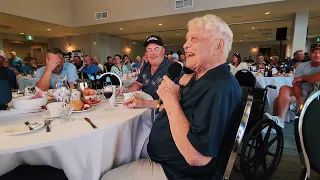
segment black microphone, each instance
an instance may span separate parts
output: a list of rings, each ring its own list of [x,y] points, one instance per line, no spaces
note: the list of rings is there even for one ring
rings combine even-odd
[[[180,76],[182,68],[180,64],[178,62],[174,62],[176,63],[171,64],[168,69],[166,75],[172,80],[173,80],[178,77]],[[156,113],[158,113],[160,108],[163,103],[161,99],[159,98],[156,110]]]

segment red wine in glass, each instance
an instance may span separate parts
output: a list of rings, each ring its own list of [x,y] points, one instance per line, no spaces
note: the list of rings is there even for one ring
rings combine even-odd
[[[106,98],[107,99],[111,98],[111,97],[113,93],[112,91],[107,91],[103,92],[103,93]]]

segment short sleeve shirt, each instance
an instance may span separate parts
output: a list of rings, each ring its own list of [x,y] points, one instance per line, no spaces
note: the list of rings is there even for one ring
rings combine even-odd
[[[129,71],[126,65],[122,65],[120,70],[116,65],[115,65],[111,67],[111,72],[116,74],[117,75],[121,77],[125,74],[129,72]]]
[[[100,69],[97,65],[93,64],[91,64],[90,67],[85,67],[81,70],[84,72],[89,75],[95,74],[96,72],[100,71]]]
[[[70,84],[72,81],[72,83],[76,82],[79,78],[78,77],[77,70],[75,65],[67,62],[65,62],[63,66],[63,68],[60,75],[65,75],[67,76],[67,80]],[[36,73],[36,82],[38,82],[41,78],[46,68],[46,66],[42,66],[44,67],[39,68]],[[55,84],[55,81],[54,77],[58,74],[52,73],[50,83],[51,88],[53,88]]]
[[[299,65],[298,66],[295,72],[294,77],[295,78],[305,75],[312,75],[317,73],[320,72],[320,66],[316,67],[311,66],[311,61],[309,61],[304,63],[303,63]],[[302,94],[305,98],[313,89],[313,85],[310,83],[306,82],[302,82]]]
[[[144,65],[141,69],[137,81],[143,85],[142,91],[152,96],[154,100],[158,100],[159,98],[158,94],[156,92],[158,88],[158,87],[162,80],[164,75],[166,75],[168,69],[173,62],[169,61],[165,56],[164,59],[158,68],[152,76],[151,71],[151,65],[149,62],[145,64]],[[176,79],[175,78],[175,82],[178,82],[180,78],[180,77]]]
[[[165,109],[160,112],[154,123],[150,134],[148,148],[148,153],[151,159],[157,163],[161,164],[168,179],[172,180],[211,179],[214,177],[222,157],[219,156],[220,147],[224,138],[228,134],[226,132],[231,123],[235,123],[234,113],[241,109],[242,95],[242,91],[237,80],[230,72],[226,63],[208,71],[204,76],[197,80],[193,77],[187,85],[181,89],[181,95],[180,104],[183,111],[190,124],[190,129],[187,135],[188,139],[194,148],[204,156],[212,157],[212,161],[205,166],[197,167],[190,166],[186,161],[176,146],[171,133],[169,121]],[[230,142],[231,147],[234,142]]]

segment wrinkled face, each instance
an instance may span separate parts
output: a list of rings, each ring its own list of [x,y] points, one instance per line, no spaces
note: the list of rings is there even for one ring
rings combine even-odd
[[[315,63],[320,63],[320,49],[317,49],[312,52],[311,53],[311,61]]]
[[[200,27],[195,26],[191,26],[190,28],[189,26],[188,32],[186,36],[186,42],[183,47],[185,52],[186,56],[185,66],[192,70],[196,71],[196,72],[203,67],[205,67],[209,62],[210,64],[214,61],[219,60],[216,58],[220,58],[223,53],[222,49],[224,48],[223,40],[222,40],[220,35],[216,33],[213,34],[206,30]]]
[[[114,57],[115,61],[115,64],[121,64],[121,58],[117,56]]]
[[[264,57],[262,56],[257,56],[256,61],[257,64],[263,63],[264,61]]]
[[[304,60],[305,56],[303,52],[302,51],[298,51],[295,56],[295,59],[299,61],[300,61]]]
[[[60,54],[58,54],[48,53],[46,58],[50,61],[51,60],[55,59],[59,59],[59,63],[53,71],[53,73],[57,73],[61,72],[62,69],[64,64],[64,59],[62,55]]]
[[[90,65],[91,63],[91,58],[89,56],[85,56],[84,59],[84,64],[86,65]]]
[[[75,56],[77,57],[74,57],[74,63],[76,64],[80,64],[81,61],[79,57]]]
[[[161,46],[157,44],[151,43],[146,47],[147,53],[147,58],[149,62],[152,66],[159,66],[162,62],[164,58],[165,52],[165,51],[164,47]]]

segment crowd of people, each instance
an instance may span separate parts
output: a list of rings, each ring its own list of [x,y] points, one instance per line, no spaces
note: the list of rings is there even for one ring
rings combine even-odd
[[[70,88],[77,81],[79,73],[93,74],[98,71],[115,73],[120,76],[136,69],[140,71],[137,80],[123,91],[132,92],[141,90],[152,96],[154,100],[145,100],[138,96],[134,96],[123,103],[125,107],[132,108],[157,108],[159,98],[163,103],[151,130],[147,149],[149,158],[139,160],[112,170],[103,176],[101,180],[116,179],[193,179],[201,177],[201,179],[211,179],[215,177],[221,178],[224,172],[218,170],[224,169],[228,161],[236,132],[228,132],[229,127],[233,124],[240,122],[242,102],[242,91],[238,82],[233,74],[241,69],[247,69],[248,64],[254,64],[262,70],[270,63],[276,68],[280,66],[279,57],[274,57],[268,62],[263,55],[257,55],[255,62],[250,58],[247,62],[242,62],[240,54],[236,53],[232,55],[232,62],[228,65],[227,58],[231,49],[233,40],[233,33],[227,24],[217,16],[211,15],[202,16],[189,21],[185,44],[183,46],[185,54],[179,53],[171,53],[165,56],[165,48],[161,37],[153,35],[147,38],[144,44],[146,52],[142,58],[138,56],[135,62],[131,61],[127,55],[115,55],[112,59],[109,55],[104,65],[100,64],[99,60],[84,54],[84,61],[76,55],[70,63],[65,61],[61,50],[57,48],[50,49],[46,56],[46,65],[38,69],[36,73],[36,86],[41,90],[46,91],[54,86],[54,75],[66,75]],[[275,102],[275,116],[269,115],[270,119],[283,121],[283,116],[288,108],[291,96],[296,96],[298,106],[306,93],[310,92],[311,84],[320,80],[320,45],[312,46],[310,61],[304,62],[303,51],[297,51],[294,58],[286,63],[296,69],[295,78],[293,82],[293,87],[282,87],[279,96]],[[187,68],[194,73],[182,73],[177,79],[171,79],[165,74],[174,61]],[[1,73],[5,74],[11,87],[16,87],[15,74],[3,66],[6,56],[3,51],[0,51],[0,63]],[[21,58],[16,57],[15,53],[11,53],[10,65],[17,69],[25,69],[29,70],[35,68],[31,59],[28,67],[22,68],[23,62]]]

